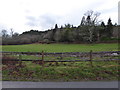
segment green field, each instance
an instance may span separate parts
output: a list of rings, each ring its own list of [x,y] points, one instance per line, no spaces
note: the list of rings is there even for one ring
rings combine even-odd
[[[41,52],[43,50],[45,52],[89,52],[90,50],[97,51],[117,51],[118,49],[118,45],[117,43],[114,43],[110,44],[35,44],[19,45],[3,45],[2,47],[2,51],[9,51],[24,52]]]

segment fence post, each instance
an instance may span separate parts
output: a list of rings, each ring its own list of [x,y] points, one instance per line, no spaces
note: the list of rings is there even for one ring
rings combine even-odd
[[[90,50],[90,63],[91,67],[93,67],[92,60],[92,50]]]
[[[22,55],[23,54],[19,53],[19,64],[21,67],[22,63]]]
[[[42,66],[44,66],[44,51],[42,51]]]

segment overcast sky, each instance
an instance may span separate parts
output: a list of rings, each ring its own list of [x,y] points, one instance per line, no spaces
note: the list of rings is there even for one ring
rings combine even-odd
[[[60,26],[69,23],[75,26],[77,26],[80,24],[82,16],[85,15],[83,14],[89,10],[93,10],[95,12],[99,12],[102,14],[99,16],[99,20],[103,20],[106,24],[109,17],[110,19],[111,17],[113,24],[118,22],[118,1],[120,0],[0,0],[0,30],[4,29],[8,29],[6,30],[10,31],[10,28],[13,28],[14,32],[22,33],[22,32],[31,30],[32,29],[36,29],[40,31],[42,31],[53,28],[55,24],[59,24],[57,25]]]

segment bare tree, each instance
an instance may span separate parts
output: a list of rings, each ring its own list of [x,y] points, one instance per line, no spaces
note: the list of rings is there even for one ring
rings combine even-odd
[[[20,34],[16,32],[11,36],[14,37],[18,37],[19,35]]]
[[[94,25],[98,24],[99,21],[97,19],[99,15],[100,17],[100,13],[98,12],[93,13],[95,12],[91,10],[87,11],[84,15],[85,18],[86,16],[86,25]]]
[[[95,27],[98,23],[99,21],[97,19],[100,14],[101,13],[96,12],[95,14],[91,9],[90,11],[88,11],[84,14],[85,16],[83,17],[86,17],[85,24],[87,28],[85,28],[89,31],[86,33],[89,33],[89,40],[92,44],[93,40],[93,36],[95,28]]]
[[[5,38],[8,36],[7,32],[8,31],[4,29],[0,32],[2,33],[2,37]]]

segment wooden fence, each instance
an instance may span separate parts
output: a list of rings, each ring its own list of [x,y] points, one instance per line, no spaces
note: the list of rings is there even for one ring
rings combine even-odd
[[[56,53],[45,53],[44,51],[40,52],[0,52],[1,53],[3,58],[1,59],[4,60],[11,60],[15,61],[13,60],[18,61],[16,60],[21,61],[19,60],[24,61],[29,61],[38,60],[48,62],[62,62],[77,61],[92,61],[90,60],[99,61],[116,60],[120,60],[118,57],[119,57],[120,51],[116,51],[102,52],[93,52],[92,50],[89,52],[72,52]],[[26,56],[24,55],[29,56],[33,56],[35,57],[32,59],[22,58],[22,56]],[[66,58],[64,57],[70,57],[69,59],[71,58],[75,60],[73,60],[66,60],[62,58]],[[10,58],[12,59],[8,58],[4,58],[4,57],[8,57],[9,56],[13,56],[11,57],[17,56],[17,58]],[[45,57],[49,57],[49,59],[50,60],[45,60]],[[53,59],[50,58],[51,57],[57,57],[57,58],[53,60]],[[35,59],[33,59],[36,57],[40,57],[42,58]],[[95,60],[93,59],[97,58],[99,59]],[[109,58],[104,58],[107,57]],[[78,59],[76,60],[74,59]],[[73,57],[75,58],[72,58]]]
[[[91,49],[90,52],[71,52],[55,53],[47,53],[43,51],[41,52],[0,52],[2,55],[2,61],[41,61],[41,62],[43,66],[45,62],[76,62],[85,61],[89,61],[91,64],[92,67],[92,62],[94,61],[98,62],[96,61],[120,61],[119,55],[120,53],[120,51],[115,51],[99,52],[93,52]],[[37,58],[37,59],[34,58],[38,57]]]

